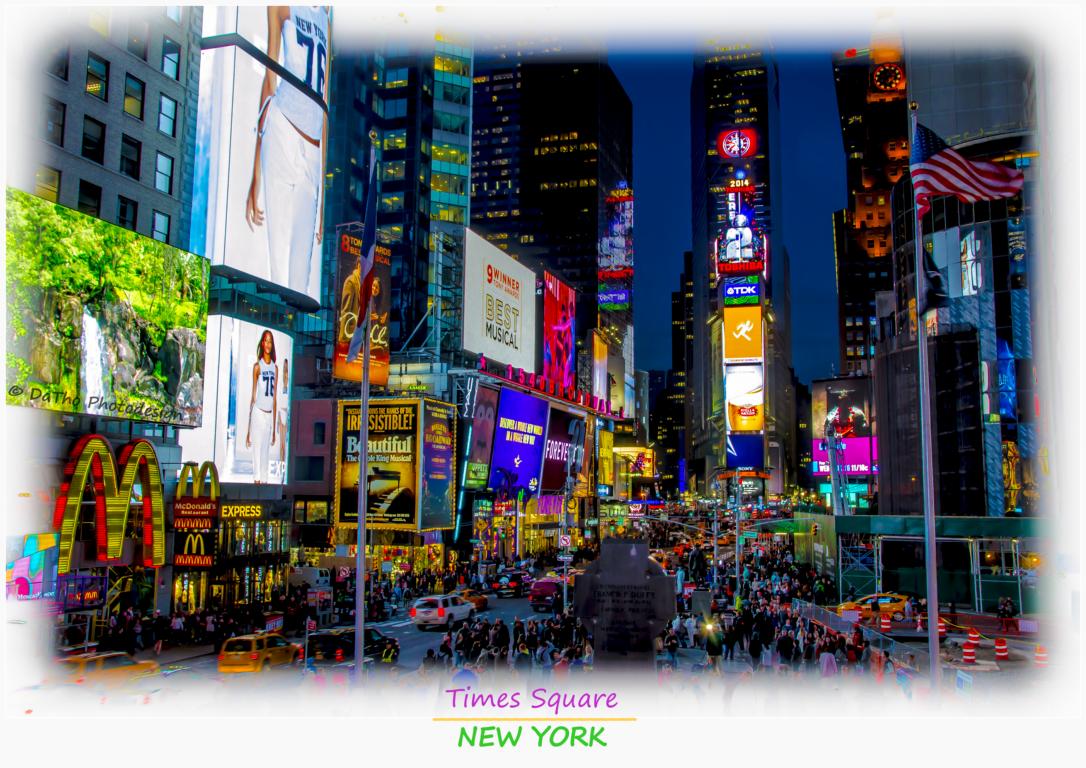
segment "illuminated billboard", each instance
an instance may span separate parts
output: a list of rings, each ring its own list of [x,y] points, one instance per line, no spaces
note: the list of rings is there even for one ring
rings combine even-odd
[[[765,449],[763,435],[754,435],[732,434],[726,437],[726,447],[725,452],[726,468],[730,470],[764,470],[765,458]]]
[[[544,272],[542,374],[545,378],[555,382],[564,390],[576,389],[576,292],[550,272]]]
[[[466,229],[464,264],[463,348],[497,362],[534,372],[536,363],[536,306],[534,273],[472,231]]]
[[[608,345],[601,334],[594,328],[591,333],[592,341],[592,393],[593,397],[606,401],[608,397]]]
[[[760,306],[743,306],[739,307],[725,307],[723,311],[723,328],[724,358],[729,363],[760,362],[763,357],[762,318]]]
[[[717,138],[717,152],[723,158],[730,158],[734,159],[751,157],[756,154],[758,146],[757,135],[753,129],[740,129],[732,128],[721,132]]]
[[[351,339],[360,320],[360,269],[362,250],[362,238],[347,231],[341,231],[337,239],[339,307],[333,364],[333,375],[338,378],[361,383],[362,370],[360,357],[349,364],[346,359]],[[389,317],[391,306],[391,250],[379,243],[374,250],[374,276],[370,309],[370,325],[369,384],[377,386],[387,386],[390,360],[389,337]]]
[[[601,310],[618,311],[629,309],[633,284],[634,253],[633,228],[634,197],[632,191],[624,183],[609,191],[605,199],[605,234],[600,240],[598,248],[598,305]]]
[[[721,284],[721,289],[724,307],[732,306],[755,305],[760,303],[761,287],[760,279],[756,274],[742,277],[726,277]]]
[[[369,402],[368,439],[367,529],[419,531],[451,527],[453,511],[455,412],[451,404],[425,399],[374,399]],[[341,401],[337,434],[338,452],[334,503],[339,524],[357,525],[359,477],[359,432],[361,409],[358,401]]]
[[[841,438],[843,455],[837,460],[842,467],[844,475],[865,475],[877,473],[877,465],[876,438],[866,437]],[[812,475],[821,476],[830,474],[830,459],[825,440],[814,439],[812,443]]]
[[[287,298],[309,307],[319,302],[330,51],[329,10],[321,6],[274,6],[270,8],[228,6],[204,9],[204,38],[236,32],[255,50],[234,45],[205,47],[201,55],[191,242],[194,250],[207,255],[224,273],[254,278],[275,287]]]
[[[615,457],[619,462],[619,471],[628,476],[649,479],[655,477],[655,469],[654,452],[650,449],[642,447],[614,447],[613,452]]]
[[[9,187],[6,194],[6,295],[7,317],[6,404],[70,413],[81,413],[195,427],[202,423],[209,279],[210,267],[206,259]]]
[[[598,434],[598,483],[612,489],[614,484],[614,465],[613,432],[606,430],[600,430]]]
[[[548,405],[546,401],[510,388],[503,388],[500,397],[492,456],[489,489],[495,491],[499,501],[515,500],[523,492],[524,501],[537,494],[540,487],[540,476],[548,411]]]
[[[849,377],[840,379],[816,381],[812,382],[812,434],[815,439],[824,437],[827,420],[833,423],[836,437],[871,437],[870,400],[870,379],[866,377]]]
[[[976,231],[971,230],[962,236],[960,242],[960,259],[961,287],[960,296],[970,296],[978,294],[983,286],[983,256],[980,239]]]
[[[725,380],[728,432],[759,432],[764,430],[764,413],[765,407],[763,369],[759,363],[752,365],[727,365],[725,372]]]
[[[499,390],[481,386],[476,389],[474,410],[468,442],[464,488],[474,490],[485,489],[488,483],[490,463],[496,420]]]
[[[293,339],[283,332],[245,321],[217,315],[208,319],[208,362],[203,394],[205,422],[201,428],[179,434],[179,442],[188,456],[212,456],[222,482],[282,485],[287,482],[291,409],[291,373],[293,354]]]
[[[541,492],[559,492],[565,489],[566,473],[566,462],[573,444],[569,432],[571,426],[576,422],[584,423],[584,419],[562,409],[551,407],[544,451],[541,482]]]

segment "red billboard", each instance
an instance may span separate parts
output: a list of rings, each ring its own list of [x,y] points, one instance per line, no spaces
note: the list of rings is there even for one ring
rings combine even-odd
[[[564,390],[576,388],[576,353],[575,340],[576,292],[550,272],[544,272],[545,285],[543,313],[542,373],[545,379],[553,381]]]

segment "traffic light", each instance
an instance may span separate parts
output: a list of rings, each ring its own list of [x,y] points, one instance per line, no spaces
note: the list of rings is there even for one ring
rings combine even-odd
[[[813,536],[818,534],[819,530],[819,525],[816,523],[811,525],[811,535]]]

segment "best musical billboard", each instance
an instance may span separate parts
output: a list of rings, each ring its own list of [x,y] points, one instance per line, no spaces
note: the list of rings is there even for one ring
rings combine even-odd
[[[575,389],[577,369],[576,358],[576,292],[548,271],[543,274],[544,288],[543,311],[542,373],[545,378],[555,382],[565,390]]]
[[[178,441],[188,456],[212,456],[222,482],[282,485],[287,482],[291,409],[290,371],[293,354],[293,339],[282,331],[217,314],[208,319],[208,363],[202,403],[207,417],[202,428],[181,432]]]
[[[340,231],[337,243],[339,308],[333,362],[333,377],[360,382],[362,377],[361,357],[350,363],[346,360],[351,339],[360,320],[360,270],[362,250],[362,238],[344,229]],[[370,326],[369,383],[376,386],[387,386],[390,356],[388,323],[391,306],[391,249],[377,243],[374,250],[374,276],[370,309]]]
[[[81,413],[195,427],[202,423],[204,411],[201,390],[205,370],[206,334],[210,269],[207,259],[9,187],[6,194],[6,296],[7,314],[6,404],[70,413]]]
[[[481,386],[476,389],[474,412],[468,441],[464,489],[481,490],[487,487],[496,420],[499,390]]]
[[[330,48],[329,8],[320,6],[208,7],[203,18],[205,39],[236,32],[255,48],[255,57],[237,45],[204,48],[201,57],[191,244],[194,250],[205,255],[225,273],[254,278],[281,289],[284,297],[310,308],[319,302]]]
[[[455,461],[454,456],[456,437],[455,426],[457,413],[451,404],[425,399],[422,403],[421,446],[422,458],[420,465],[419,531],[426,531],[453,527],[455,475]]]
[[[573,444],[569,432],[571,425],[577,422],[584,423],[584,419],[557,407],[551,407],[543,460],[541,484],[542,493],[562,492],[565,488],[566,474],[566,461]]]
[[[497,362],[534,372],[536,363],[536,323],[535,276],[533,272],[470,230],[466,230],[464,264],[463,348]]]
[[[407,399],[370,399],[368,416],[367,528],[393,530],[418,530],[417,475],[420,400]],[[339,522],[354,525],[358,522],[360,454],[359,431],[362,410],[358,401],[340,401],[338,426],[338,458],[334,500]]]
[[[546,401],[510,388],[503,388],[500,397],[488,488],[498,493],[498,500],[514,500],[523,491],[525,500],[537,494],[540,486],[540,476],[548,411],[548,405]]]
[[[726,365],[725,382],[728,432],[759,432],[764,430],[764,390],[763,369],[761,364],[753,365]]]

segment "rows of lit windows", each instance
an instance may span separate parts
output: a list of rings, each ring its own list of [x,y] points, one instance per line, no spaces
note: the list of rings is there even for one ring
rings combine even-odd
[[[533,155],[538,156],[543,155],[563,153],[570,153],[580,151],[593,151],[598,150],[598,146],[596,142],[583,142],[579,144],[563,144],[558,146],[542,147],[534,148]]]
[[[550,143],[560,141],[575,141],[579,139],[579,134],[575,131],[570,133],[554,134],[543,137],[539,140],[543,143]]]
[[[578,180],[572,180],[557,182],[544,182],[540,183],[539,187],[541,191],[566,189],[585,188],[597,187],[597,179],[580,179]]]

